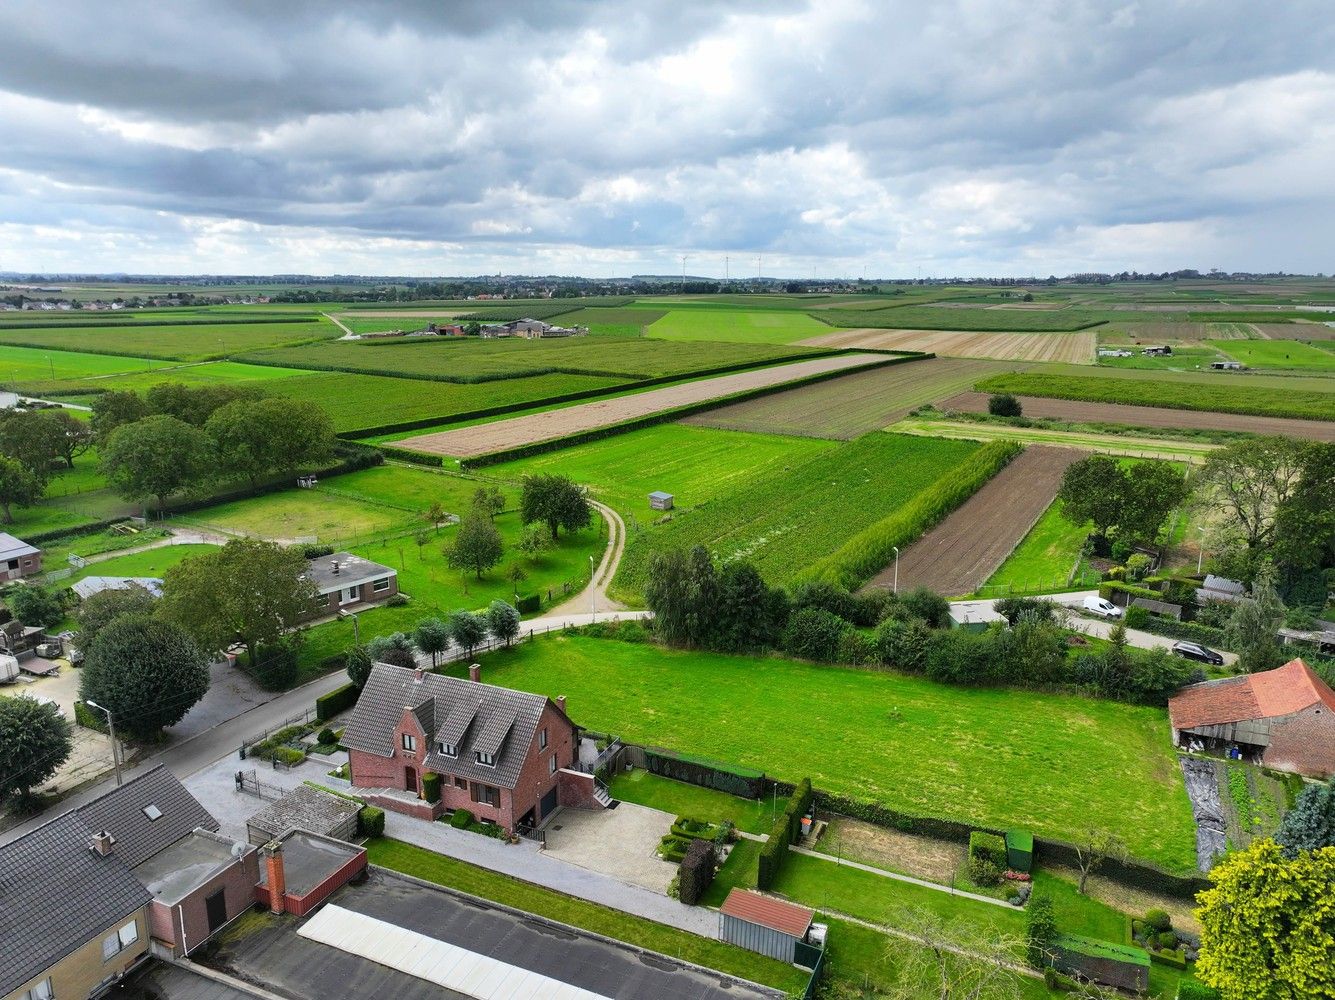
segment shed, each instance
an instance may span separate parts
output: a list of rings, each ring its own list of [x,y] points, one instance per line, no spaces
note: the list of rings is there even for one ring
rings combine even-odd
[[[293,828],[341,840],[352,840],[356,835],[359,803],[308,785],[300,785],[252,817],[247,824],[248,839],[251,844],[261,846],[280,837]]]
[[[1212,370],[1240,370],[1244,367],[1239,361],[1215,361],[1211,363]]]
[[[974,632],[985,631],[993,622],[1001,622],[1004,626],[1009,624],[1005,616],[997,612],[990,601],[953,602],[949,612],[952,628],[960,628]]]
[[[1181,621],[1183,609],[1181,605],[1140,597],[1131,600],[1131,606],[1141,608],[1151,613]]]
[[[811,928],[814,912],[810,909],[739,888],[732,888],[720,909],[720,939],[786,963],[794,962],[798,943],[804,941]]]
[[[1147,356],[1171,356],[1173,352],[1171,346],[1167,345],[1149,345],[1142,348],[1142,355]]]
[[[1023,829],[1006,830],[1005,839],[1008,868],[1014,871],[1023,872],[1029,872],[1032,866],[1033,850],[1033,836],[1030,831]]]
[[[649,494],[648,497],[651,508],[657,510],[669,510],[673,509],[674,501],[674,495],[660,491],[654,491]]]
[[[1148,952],[1139,947],[1114,944],[1106,941],[1071,934],[1059,934],[1054,941],[1052,964],[1054,968],[1069,975],[1078,975],[1102,985],[1110,986],[1135,993],[1143,993],[1148,990],[1151,960]]]

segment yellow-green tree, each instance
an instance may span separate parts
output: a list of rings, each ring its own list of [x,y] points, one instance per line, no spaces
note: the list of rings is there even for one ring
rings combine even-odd
[[[1290,861],[1274,841],[1267,838],[1221,860],[1210,873],[1212,887],[1200,894],[1197,916],[1202,926],[1200,957],[1196,977],[1220,990],[1226,1000],[1304,1000],[1335,995],[1335,891],[1335,847],[1301,853]]]

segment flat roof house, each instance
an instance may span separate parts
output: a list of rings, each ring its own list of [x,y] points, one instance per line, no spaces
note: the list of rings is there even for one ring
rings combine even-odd
[[[565,713],[564,701],[481,683],[479,665],[470,666],[470,681],[383,664],[375,664],[341,740],[348,749],[351,781],[369,802],[430,820],[462,807],[482,821],[496,823],[510,831],[536,827],[562,805],[604,808],[611,800],[591,775],[573,769],[577,759],[577,729]],[[425,801],[423,777],[430,772],[441,776],[438,802]]]
[[[316,608],[309,617],[316,618],[335,614],[342,609],[381,603],[398,593],[397,573],[394,569],[347,552],[338,552],[310,560],[307,575],[315,585],[319,596]]]
[[[42,573],[42,555],[41,550],[7,533],[0,532],[0,581],[16,580]]]

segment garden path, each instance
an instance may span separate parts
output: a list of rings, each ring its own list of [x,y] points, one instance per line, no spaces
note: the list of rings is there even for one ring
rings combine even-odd
[[[609,507],[597,501],[589,500],[590,505],[602,515],[608,524],[608,544],[601,561],[592,576],[589,584],[578,594],[547,612],[548,617],[584,612],[615,612],[624,611],[626,606],[608,597],[607,588],[615,575],[623,554],[626,537],[625,525],[620,515]]]
[[[793,845],[788,850],[807,856],[839,865],[853,868],[879,876],[983,903],[1002,907],[1009,910],[1016,908],[1009,902],[908,876],[847,859],[841,858]]]

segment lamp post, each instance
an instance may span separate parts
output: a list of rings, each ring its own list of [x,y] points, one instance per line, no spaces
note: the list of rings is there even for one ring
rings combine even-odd
[[[122,784],[122,776],[118,745],[115,734],[113,717],[111,711],[91,700],[85,700],[84,704],[105,713],[107,718],[110,739],[112,744],[113,760],[116,782],[119,788]]]
[[[1198,546],[1198,565],[1197,572],[1199,577],[1202,570],[1204,549],[1203,545],[1205,528],[1201,526],[1197,529],[1201,536]]]
[[[897,597],[898,589],[898,575],[899,553],[899,546],[893,546],[895,558],[894,569],[894,577],[893,592]]]

